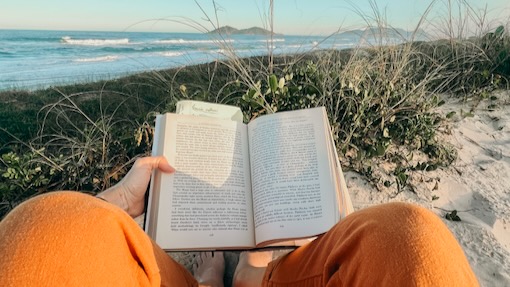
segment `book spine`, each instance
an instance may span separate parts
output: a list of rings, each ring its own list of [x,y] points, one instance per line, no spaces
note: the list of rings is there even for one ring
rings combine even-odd
[[[145,211],[144,229],[148,235],[149,235],[153,238],[155,238],[157,218],[157,204],[155,204],[159,198],[159,191],[160,175],[158,171],[154,170],[151,176],[151,180],[148,195],[146,213]],[[158,156],[163,155],[164,147],[164,143],[166,123],[166,115],[157,115],[155,122],[154,134],[152,150],[152,156]]]

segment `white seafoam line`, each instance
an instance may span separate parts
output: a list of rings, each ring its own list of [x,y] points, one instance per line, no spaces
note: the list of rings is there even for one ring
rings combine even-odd
[[[87,63],[90,62],[110,62],[118,60],[121,57],[114,55],[110,55],[106,56],[102,56],[89,58],[82,58],[73,60],[73,62]]]

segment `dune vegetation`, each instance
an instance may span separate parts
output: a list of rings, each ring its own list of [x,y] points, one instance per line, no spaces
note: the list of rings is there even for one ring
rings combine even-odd
[[[510,36],[506,22],[486,30],[482,29],[473,36],[465,37],[458,25],[453,25],[451,20],[444,23],[444,39],[424,42],[408,41],[397,44],[385,44],[384,33],[372,35],[380,45],[364,45],[346,50],[321,50],[303,54],[240,58],[229,47],[228,42],[219,43],[227,52],[227,58],[210,63],[160,71],[153,71],[113,80],[56,87],[34,91],[19,90],[0,92],[0,218],[25,199],[51,190],[78,190],[93,193],[106,189],[120,180],[137,157],[150,154],[155,114],[175,111],[176,101],[187,99],[221,103],[241,107],[246,122],[262,114],[320,106],[326,107],[344,169],[351,169],[367,177],[379,189],[394,187],[398,193],[411,188],[407,182],[410,173],[417,170],[432,170],[449,165],[456,157],[455,149],[447,143],[437,140],[437,133],[452,114],[444,116],[435,112],[435,108],[443,104],[445,96],[475,99],[490,99],[492,89],[509,89],[510,69]],[[388,27],[378,13],[375,17],[366,17],[367,26],[384,30]],[[392,170],[391,178],[381,178],[375,170],[382,161],[388,163]],[[462,112],[462,116],[470,116],[480,106],[474,105],[472,110]]]

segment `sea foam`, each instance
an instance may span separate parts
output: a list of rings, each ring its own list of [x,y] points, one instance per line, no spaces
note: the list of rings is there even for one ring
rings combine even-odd
[[[73,39],[69,36],[65,36],[61,38],[61,42],[65,43],[66,44],[76,45],[93,46],[101,46],[118,45],[122,45],[129,44],[129,40],[128,38],[116,39]]]
[[[166,52],[161,52],[158,54],[166,57],[176,57],[181,56],[185,53],[183,52],[176,52],[164,51]]]
[[[235,41],[231,39],[213,40],[193,40],[175,39],[171,39],[167,40],[158,40],[153,42],[156,44],[213,44],[222,43],[224,42],[231,43]]]
[[[105,56],[89,58],[83,58],[74,60],[74,62],[111,62],[116,60],[119,59],[119,56],[114,56],[108,55],[110,56]]]

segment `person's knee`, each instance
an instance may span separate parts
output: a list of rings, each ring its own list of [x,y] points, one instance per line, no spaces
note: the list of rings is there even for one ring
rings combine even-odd
[[[159,277],[155,261],[152,242],[127,213],[115,206],[92,196],[77,192],[53,192],[32,198],[21,204],[0,223],[0,253],[4,257],[0,264],[0,269],[21,271],[0,279],[0,285],[5,282],[16,282],[20,285],[31,286],[36,282],[46,282],[51,285],[62,285],[61,282],[66,282],[73,286],[86,285],[91,286],[100,285],[108,286],[115,284],[123,286],[138,280],[147,281],[147,275],[157,281]],[[21,250],[29,250],[32,252],[18,252]]]
[[[399,226],[400,229],[414,230],[417,232],[423,231],[423,229],[426,229],[438,227],[438,225],[442,226],[443,224],[437,215],[425,208],[414,204],[399,202],[385,204],[383,214],[385,213],[387,218],[385,223],[388,225]]]
[[[90,195],[78,192],[68,191],[60,191],[56,192],[51,192],[36,196],[22,203],[15,208],[2,220],[1,225],[2,230],[8,229],[10,233],[16,230],[32,229],[35,227],[42,229],[48,228],[50,230],[58,226],[65,227],[69,230],[73,230],[81,224],[86,224],[98,218],[103,218],[98,222],[103,222],[107,225],[107,221],[115,221],[116,218],[123,215],[121,210],[106,202]]]
[[[367,276],[366,281],[368,286],[378,285],[382,286],[385,281],[390,286],[394,283],[400,282],[404,285],[415,280],[436,280],[437,270],[450,270],[454,273],[462,272],[456,266],[450,266],[452,261],[461,266],[468,266],[461,249],[454,237],[440,218],[428,209],[410,203],[386,203],[360,210],[348,216],[337,225],[331,233],[328,232],[325,242],[330,244],[331,255],[327,254],[330,261],[327,267],[334,271],[338,269],[342,278],[356,278],[355,274],[373,274],[369,280]],[[406,270],[401,272],[397,272],[395,277],[387,276],[396,270]]]
[[[400,247],[406,244],[412,244],[417,237],[423,238],[432,238],[437,230],[446,230],[446,227],[439,217],[430,211],[417,205],[408,203],[394,202],[396,203],[386,203],[360,210],[348,216],[333,229],[337,232],[345,233],[341,230],[346,228],[350,230],[348,233],[354,233],[362,235],[364,241],[384,242],[385,245],[398,244]]]
[[[40,213],[49,208],[49,207],[58,206],[66,207],[68,205],[61,205],[61,203],[65,203],[66,199],[73,196],[71,192],[49,192],[39,195],[35,196],[26,200],[22,202],[18,205],[12,210],[8,213],[5,219],[11,220],[18,217],[22,217],[25,218],[30,215]]]
[[[372,239],[372,245],[379,241],[379,247],[384,247],[377,250],[372,250],[371,254],[378,253],[380,263],[384,262],[390,270],[406,265],[406,275],[401,278],[401,282],[411,282],[408,280],[416,280],[416,282],[437,282],[439,286],[447,285],[438,282],[451,282],[457,276],[469,281],[476,282],[461,248],[455,238],[441,218],[428,209],[410,203],[391,203],[383,206],[380,220],[381,225]],[[457,274],[450,278],[448,274]]]
[[[399,202],[383,204],[377,207],[373,207],[373,211],[369,211],[373,223],[379,225],[381,232],[387,233],[387,236],[400,238],[403,239],[408,237],[423,236],[427,236],[433,234],[434,229],[445,227],[439,218],[439,217],[426,208],[414,204]]]
[[[425,208],[415,204],[402,202],[391,202],[393,203],[388,203],[380,205],[385,209],[387,213],[393,214],[397,216],[405,216],[401,219],[415,220],[422,221],[422,220],[427,221],[433,218],[437,218],[437,216],[429,210]]]
[[[89,195],[78,192],[68,191],[58,191],[56,192],[49,192],[31,198],[23,202],[13,209],[7,216],[10,218],[20,216],[24,218],[28,216],[35,216],[41,219],[47,218],[50,216],[61,216],[62,213],[66,213],[66,211],[71,209],[75,211],[87,209],[93,207],[97,204],[100,204],[100,200]]]

